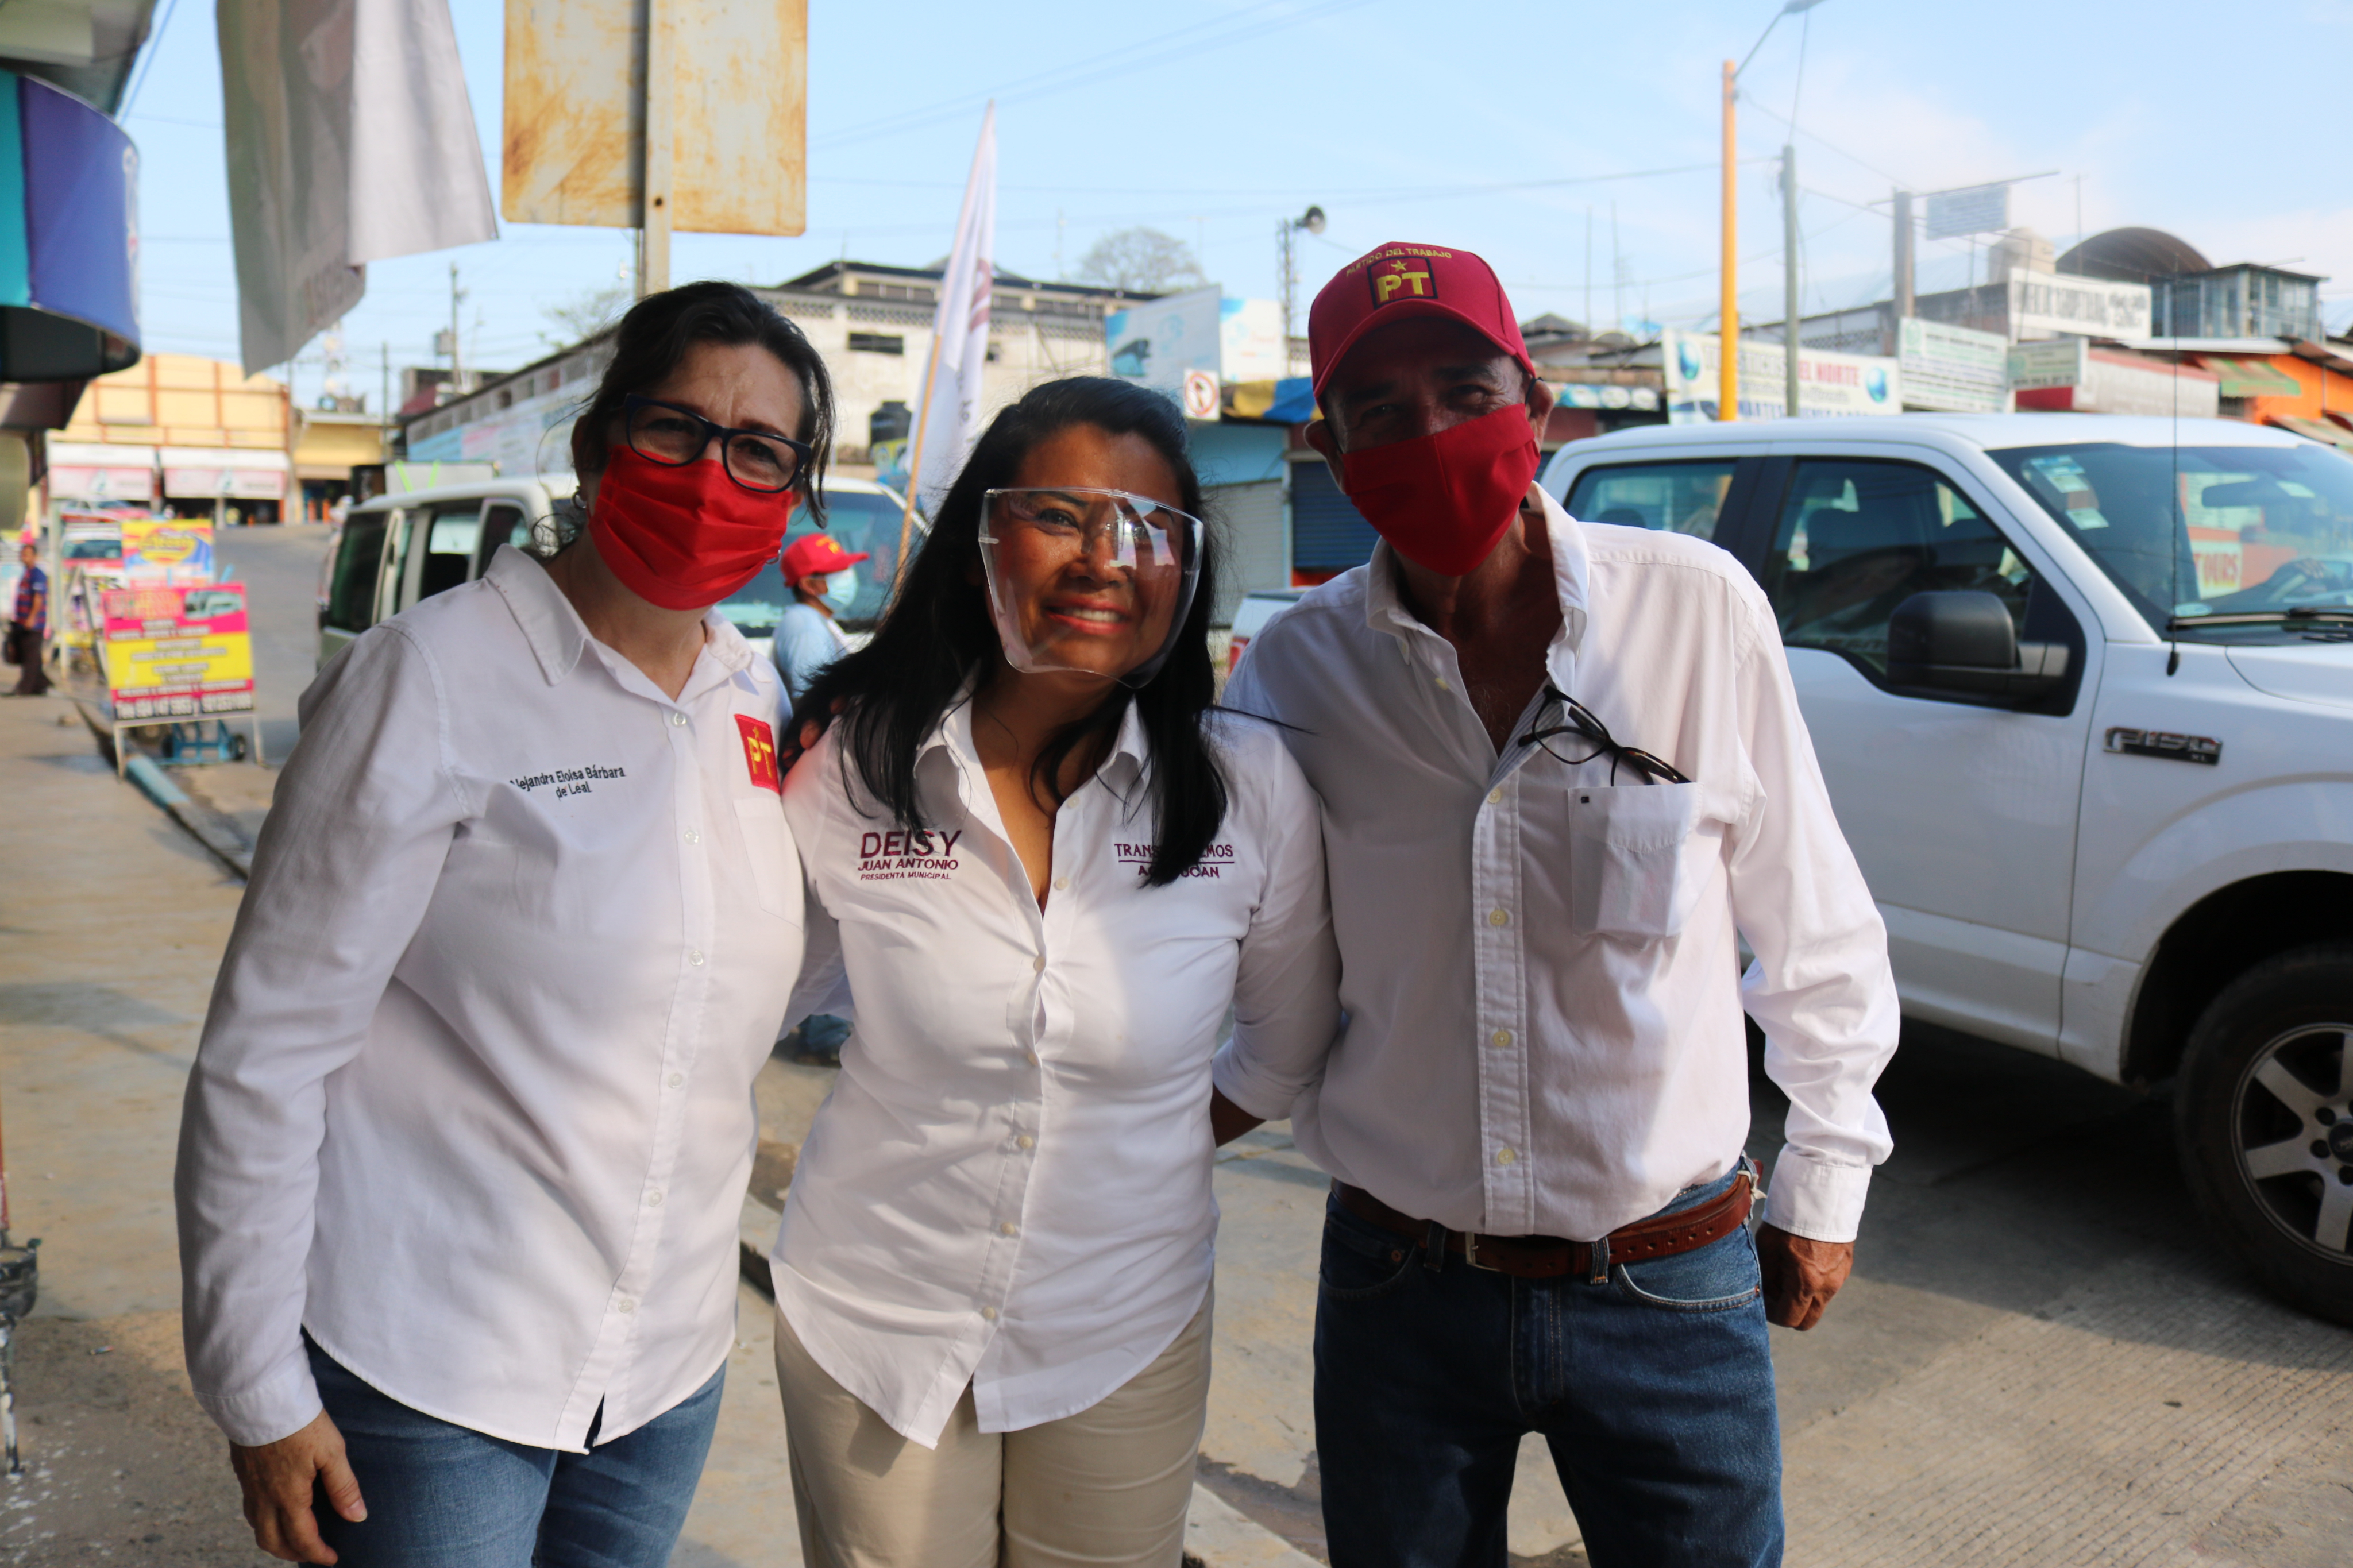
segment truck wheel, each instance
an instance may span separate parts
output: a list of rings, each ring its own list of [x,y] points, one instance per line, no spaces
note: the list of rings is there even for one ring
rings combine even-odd
[[[2305,1310],[2337,1322],[2353,1324],[2353,945],[2325,943],[2265,960],[2233,981],[2208,1007],[2190,1034],[2176,1093],[2176,1129],[2183,1165],[2193,1196],[2229,1249],[2269,1290]]]

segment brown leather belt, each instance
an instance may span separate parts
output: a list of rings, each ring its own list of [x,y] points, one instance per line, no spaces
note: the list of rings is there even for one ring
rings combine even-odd
[[[1362,1188],[1335,1182],[1338,1205],[1353,1215],[1415,1243],[1432,1245],[1434,1236],[1442,1236],[1444,1249],[1461,1256],[1472,1266],[1523,1279],[1548,1279],[1578,1274],[1599,1283],[1610,1264],[1656,1258],[1693,1250],[1716,1241],[1746,1222],[1752,1203],[1751,1176],[1743,1169],[1724,1196],[1704,1206],[1654,1216],[1620,1227],[1598,1243],[1537,1236],[1501,1237],[1452,1231],[1397,1211]]]

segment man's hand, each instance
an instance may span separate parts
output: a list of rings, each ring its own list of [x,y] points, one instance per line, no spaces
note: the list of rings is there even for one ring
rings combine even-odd
[[[1848,1279],[1853,1262],[1853,1244],[1824,1242],[1793,1235],[1767,1223],[1759,1226],[1756,1236],[1768,1321],[1798,1331],[1810,1330],[1820,1319],[1828,1304]]]
[[[1220,1146],[1262,1125],[1262,1120],[1253,1116],[1227,1099],[1221,1092],[1213,1088],[1210,1110],[1214,1142]]]
[[[254,1531],[257,1546],[272,1556],[301,1563],[334,1564],[338,1555],[321,1539],[312,1510],[314,1491],[321,1484],[339,1517],[354,1523],[364,1521],[366,1512],[361,1491],[346,1460],[344,1443],[329,1416],[323,1411],[303,1428],[276,1442],[250,1447],[231,1444],[231,1466],[242,1487],[245,1517]]]

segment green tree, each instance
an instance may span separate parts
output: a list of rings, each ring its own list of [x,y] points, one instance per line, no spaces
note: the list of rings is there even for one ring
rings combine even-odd
[[[1107,234],[1099,238],[1080,261],[1078,279],[1133,292],[1159,293],[1206,284],[1207,280],[1191,248],[1176,237],[1149,226],[1135,226]]]

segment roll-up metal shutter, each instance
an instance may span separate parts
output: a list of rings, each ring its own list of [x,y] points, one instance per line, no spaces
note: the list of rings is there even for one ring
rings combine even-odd
[[[1290,569],[1283,528],[1283,485],[1279,479],[1207,488],[1204,503],[1223,549],[1219,563],[1219,581],[1217,601],[1212,607],[1211,625],[1230,626],[1235,607],[1245,594],[1254,590],[1289,588]]]
[[[1337,486],[1324,461],[1294,461],[1291,466],[1293,520],[1293,567],[1304,572],[1340,572],[1366,563],[1369,559],[1378,536]]]

